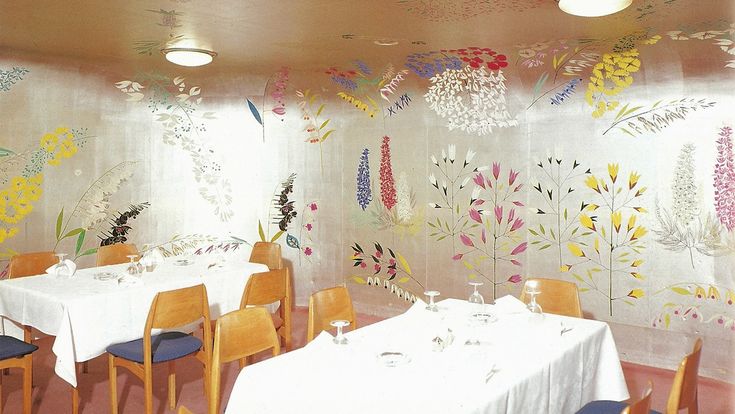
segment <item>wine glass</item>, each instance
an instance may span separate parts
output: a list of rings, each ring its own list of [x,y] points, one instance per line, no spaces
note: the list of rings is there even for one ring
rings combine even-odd
[[[484,299],[482,295],[478,292],[478,287],[483,285],[483,282],[474,281],[469,283],[469,285],[473,286],[474,290],[469,297],[468,302],[473,305],[473,311],[477,310],[478,311],[482,310],[482,306],[484,305]]]
[[[138,256],[139,255],[128,255],[126,257],[129,259],[129,263],[127,269],[126,269],[128,274],[133,276],[137,276],[141,273],[141,269],[142,265],[139,264],[141,263],[136,263],[135,260]]]
[[[349,342],[346,337],[343,333],[343,328],[349,325],[351,323],[346,320],[335,320],[330,322],[330,326],[336,327],[337,333],[333,340],[334,343],[340,345],[345,345]]]
[[[64,253],[56,253],[55,256],[58,257],[59,261],[55,266],[53,271],[56,277],[61,277],[66,278],[71,277],[72,273],[71,269],[64,258],[68,255]]]
[[[484,297],[478,292],[478,287],[483,285],[483,282],[474,281],[469,283],[474,289],[473,293],[469,297],[468,301],[470,304],[470,323],[472,336],[465,341],[465,345],[480,345],[480,341],[477,332],[483,316],[482,312],[484,304]]]
[[[440,295],[440,292],[435,290],[431,290],[429,291],[425,291],[424,294],[429,297],[429,302],[427,306],[426,307],[427,310],[434,312],[438,312],[438,307],[435,303],[434,299],[435,297]]]
[[[160,251],[156,246],[145,251],[142,258],[139,262],[144,266],[146,271],[150,272],[154,271],[156,267],[164,262],[164,257]]]
[[[543,311],[540,305],[536,301],[536,296],[540,294],[541,292],[536,285],[532,285],[526,287],[526,292],[531,298],[527,306],[528,309],[531,313],[531,321],[538,322],[543,320]]]

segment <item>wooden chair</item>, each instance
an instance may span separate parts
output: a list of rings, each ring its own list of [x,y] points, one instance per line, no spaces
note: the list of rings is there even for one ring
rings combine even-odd
[[[184,406],[180,406],[177,414],[193,414],[189,409]]]
[[[526,304],[529,300],[527,290],[531,287],[535,286],[540,293],[536,298],[536,302],[541,306],[543,312],[560,315],[583,318],[577,285],[575,283],[554,279],[534,278],[526,280],[519,299]]]
[[[156,363],[167,362],[169,370],[168,385],[169,406],[172,411],[176,406],[175,360],[192,354],[204,365],[204,382],[205,396],[209,398],[210,387],[211,357],[212,340],[210,326],[209,307],[205,285],[200,285],[158,293],[152,302],[142,338],[129,342],[112,345],[107,348],[109,365],[111,413],[117,414],[117,366],[126,368],[144,382],[145,406],[145,414],[153,414],[152,379],[152,365]],[[202,339],[180,332],[170,331],[151,336],[151,329],[162,329],[167,330],[197,322],[203,318],[202,327],[203,335]]]
[[[283,268],[281,250],[281,245],[273,242],[264,242],[256,242],[251,252],[249,262],[254,263],[258,263],[266,265],[271,270],[279,269]]]
[[[15,278],[45,274],[46,269],[59,262],[59,260],[52,251],[45,251],[43,252],[37,252],[21,254],[13,256],[10,260],[8,278]]]
[[[19,368],[23,368],[23,414],[30,414],[32,403],[31,399],[32,385],[32,353],[36,351],[38,347],[33,345],[9,336],[0,335],[0,369]],[[0,414],[2,414],[2,376],[0,376]]]
[[[97,251],[96,258],[96,266],[101,266],[125,263],[129,263],[128,255],[139,255],[138,250],[134,244],[126,244],[118,243],[113,245],[100,246]]]
[[[642,395],[639,399],[630,401],[629,403],[623,402],[603,400],[591,402],[587,404],[575,414],[642,414],[657,413],[654,411],[650,411],[651,399],[651,395],[653,388],[653,383],[649,380],[645,389]]]
[[[319,291],[312,294],[309,301],[307,328],[307,343],[314,339],[314,337],[322,331],[332,329],[330,322],[336,320],[345,320],[349,321],[353,330],[357,328],[355,314],[349,292],[345,286],[338,286]]]
[[[681,410],[686,408],[688,414],[698,414],[698,394],[697,390],[698,382],[698,372],[701,354],[701,350],[703,342],[701,338],[698,338],[695,343],[692,352],[683,358],[675,375],[674,380],[669,396],[666,407],[665,414],[676,414]]]
[[[272,315],[274,325],[279,335],[284,341],[284,346],[286,350],[290,350],[292,343],[292,334],[291,311],[292,304],[291,297],[291,283],[289,270],[284,268],[251,275],[248,281],[241,301],[240,308],[244,308],[248,306],[262,306],[277,302],[281,302],[278,311],[278,315]]]
[[[214,345],[212,361],[211,392],[209,404],[209,414],[219,414],[220,396],[220,370],[222,364],[239,360],[241,370],[245,365],[245,361],[247,357],[272,348],[274,357],[280,354],[280,345],[278,336],[270,315],[264,307],[259,306],[240,309],[226,314],[217,319],[214,337]]]

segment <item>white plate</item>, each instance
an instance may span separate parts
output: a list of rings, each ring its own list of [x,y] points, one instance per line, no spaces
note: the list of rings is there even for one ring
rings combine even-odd
[[[378,354],[377,358],[379,362],[383,365],[387,367],[394,367],[405,364],[410,362],[410,358],[405,354],[401,352],[395,352],[389,351]]]
[[[181,266],[186,266],[190,265],[194,263],[194,261],[190,259],[179,259],[174,262],[174,265]]]
[[[488,312],[477,312],[472,314],[472,317],[479,322],[484,324],[491,323],[497,321],[497,317],[493,314]]]
[[[110,272],[102,272],[94,274],[94,278],[96,280],[103,281],[116,280],[120,278],[120,275]]]

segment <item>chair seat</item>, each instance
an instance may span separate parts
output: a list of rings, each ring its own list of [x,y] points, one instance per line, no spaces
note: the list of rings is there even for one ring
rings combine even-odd
[[[19,357],[35,352],[38,348],[36,345],[30,344],[10,336],[0,335],[0,360],[2,360]]]
[[[202,341],[196,337],[180,332],[166,332],[160,334],[151,336],[152,362],[155,363],[169,361],[183,357],[198,351],[202,346]],[[113,355],[142,364],[144,363],[143,354],[143,338],[135,340],[112,345],[107,348],[107,352]]]
[[[629,405],[624,402],[604,400],[597,401],[593,401],[589,403],[584,406],[578,411],[574,414],[620,414],[624,408],[625,408]],[[650,414],[660,414],[660,413],[651,409]]]

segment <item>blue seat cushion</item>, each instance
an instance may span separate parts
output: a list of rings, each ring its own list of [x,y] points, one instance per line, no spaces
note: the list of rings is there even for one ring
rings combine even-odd
[[[202,341],[196,337],[180,332],[166,332],[160,334],[151,336],[152,362],[155,363],[169,361],[183,357],[198,351],[202,345]],[[143,338],[135,340],[112,345],[107,348],[107,352],[115,356],[140,363],[144,363],[143,354]]]
[[[23,356],[32,353],[39,348],[35,345],[29,344],[13,337],[4,335],[0,335],[0,360],[3,360]]]
[[[604,400],[597,401],[593,401],[587,404],[575,413],[578,414],[620,414],[628,405],[627,403],[623,402]],[[650,414],[660,414],[660,413],[651,409]]]

